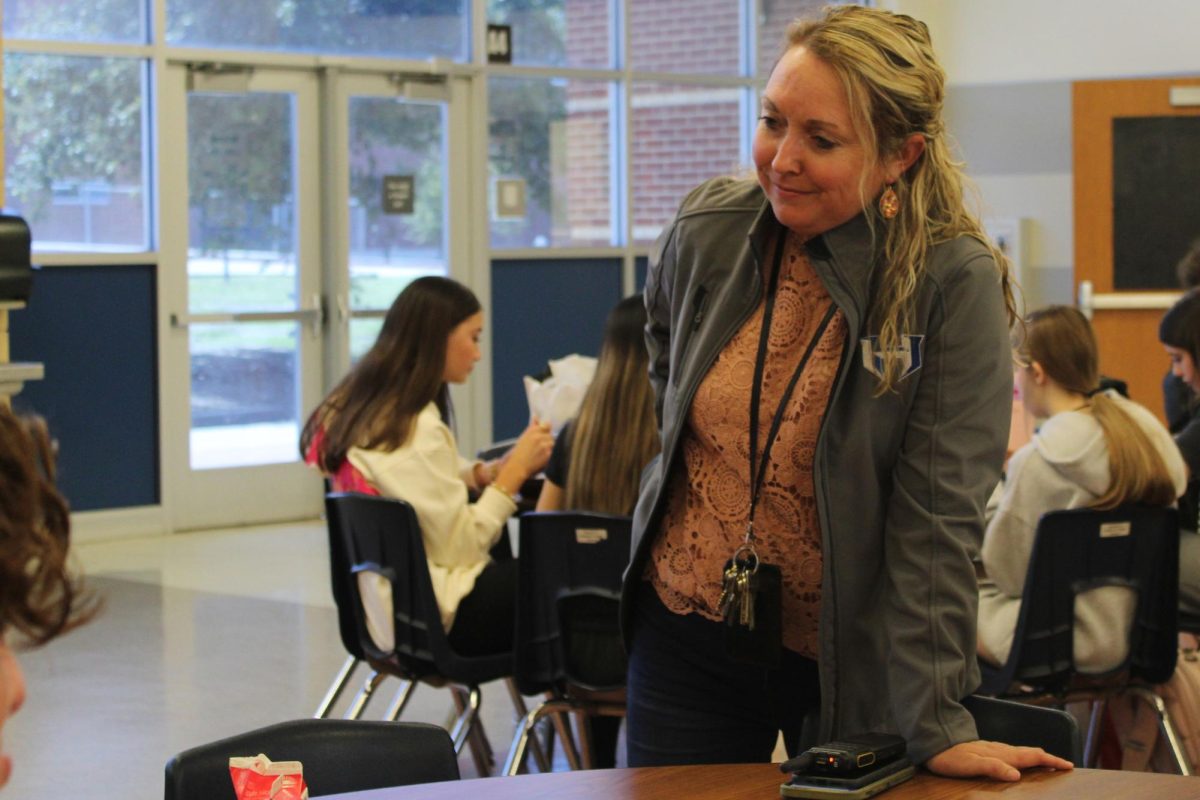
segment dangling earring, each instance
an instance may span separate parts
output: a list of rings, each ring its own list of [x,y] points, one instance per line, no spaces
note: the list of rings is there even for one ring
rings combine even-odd
[[[889,184],[882,193],[879,200],[879,210],[884,219],[890,220],[896,217],[900,211],[900,200],[892,185]]]

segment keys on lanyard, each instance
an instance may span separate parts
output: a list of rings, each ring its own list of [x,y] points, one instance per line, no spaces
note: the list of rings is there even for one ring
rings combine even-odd
[[[727,564],[723,574],[722,591],[718,600],[718,611],[728,625],[738,624],[752,631],[755,627],[755,602],[759,587],[758,573],[760,564],[757,554],[752,544],[748,543],[739,547]]]

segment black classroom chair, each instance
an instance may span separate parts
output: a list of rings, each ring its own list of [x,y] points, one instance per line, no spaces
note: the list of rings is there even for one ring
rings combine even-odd
[[[973,716],[981,739],[1000,742],[1016,746],[1039,747],[1051,754],[1068,760],[1075,764],[1081,764],[1083,757],[1081,735],[1075,718],[1064,710],[1033,705],[973,694],[962,701],[964,706]]]
[[[630,559],[631,527],[630,517],[580,512],[540,512],[520,516],[519,571],[513,674],[518,688],[524,695],[547,694],[548,699],[528,713],[516,730],[503,772],[511,776],[519,771],[530,736],[538,720],[553,713],[571,768],[590,767],[592,762],[585,719],[594,716],[623,717],[625,710],[626,661],[619,630],[619,600],[622,577]],[[582,762],[562,722],[562,713],[573,712],[579,716],[583,756]]]
[[[389,675],[404,681],[387,713],[387,719],[398,719],[418,682],[450,689],[459,713],[449,731],[457,753],[469,739],[480,776],[490,774],[493,756],[478,715],[481,698],[480,685],[504,678],[518,718],[526,716],[526,707],[512,680],[512,654],[508,652],[478,656],[461,656],[449,644],[433,590],[419,524],[411,506],[403,501],[352,493],[331,493],[326,496],[326,511],[330,534],[332,584],[342,640],[351,657],[365,660],[373,669],[347,714],[357,718],[379,684]],[[368,630],[357,578],[361,572],[376,572],[391,583],[395,637],[394,649],[388,653],[378,649]],[[548,760],[540,747],[534,750],[540,764],[548,769]]]
[[[1076,509],[1046,513],[1039,522],[1011,652],[1005,664],[998,668],[981,661],[982,682],[978,693],[1060,708],[1071,702],[1088,702],[1091,712],[1082,766],[1093,765],[1097,751],[1099,728],[1108,699],[1131,690],[1148,700],[1157,709],[1161,730],[1173,745],[1179,738],[1162,701],[1154,702],[1153,685],[1167,681],[1174,671],[1177,655],[1178,523],[1175,509],[1129,505],[1110,510]],[[1075,595],[1105,585],[1131,588],[1138,594],[1125,662],[1103,676],[1078,672],[1073,655]],[[1179,748],[1172,748],[1183,773],[1188,774],[1187,758]]]
[[[229,769],[229,758],[264,754],[273,761],[300,761],[310,797],[459,779],[459,770],[451,739],[443,728],[422,723],[412,723],[315,719],[300,719],[265,727],[188,749],[171,758],[166,764],[164,800],[236,800]]]

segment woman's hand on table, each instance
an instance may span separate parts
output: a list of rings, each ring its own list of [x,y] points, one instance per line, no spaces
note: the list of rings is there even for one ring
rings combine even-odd
[[[925,767],[932,773],[947,777],[969,778],[974,777],[986,777],[1002,781],[1018,781],[1022,775],[1019,770],[1035,767],[1046,767],[1065,770],[1073,769],[1073,763],[1052,755],[1037,747],[1020,747],[992,741],[977,740],[957,744],[933,756],[925,762]]]

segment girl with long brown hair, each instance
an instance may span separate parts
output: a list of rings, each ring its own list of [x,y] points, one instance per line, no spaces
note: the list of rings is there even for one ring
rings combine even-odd
[[[1001,665],[1010,652],[1038,519],[1048,511],[1087,507],[1107,510],[1126,503],[1171,506],[1186,488],[1186,470],[1178,449],[1167,430],[1148,410],[1111,390],[1100,391],[1096,339],[1089,323],[1075,307],[1052,306],[1028,315],[1023,343],[1018,347],[1017,387],[1024,405],[1037,417],[1047,418],[1031,441],[1012,455],[999,506],[985,533],[982,556],[987,578],[980,588],[979,656]],[[1136,599],[1130,589],[1103,587],[1086,593],[1076,605],[1074,659],[1083,672],[1104,672],[1119,664],[1125,656],[1127,629],[1115,621],[1131,619]]]
[[[537,511],[565,509],[592,511],[626,515],[631,513],[637,498],[639,477],[644,466],[660,451],[652,388],[648,380],[644,330],[647,317],[641,296],[633,296],[620,301],[609,314],[595,374],[584,397],[578,414],[560,433],[545,472],[546,479],[538,501]]]
[[[460,457],[452,430],[448,383],[464,383],[481,355],[478,342],[483,326],[483,311],[470,289],[447,278],[432,276],[416,279],[393,301],[375,345],[310,415],[299,444],[306,459],[329,476],[335,489],[369,493],[405,500],[413,507],[420,524],[434,590],[451,645],[464,654],[503,652],[511,647],[516,571],[516,561],[493,562],[488,552],[504,531],[506,521],[516,510],[515,497],[523,483],[546,463],[553,443],[548,426],[533,420],[501,463],[487,466]],[[394,634],[389,583],[377,576],[363,590],[369,630],[380,649],[391,650]],[[468,489],[482,490],[477,501],[469,502]]]

